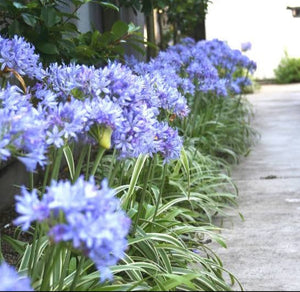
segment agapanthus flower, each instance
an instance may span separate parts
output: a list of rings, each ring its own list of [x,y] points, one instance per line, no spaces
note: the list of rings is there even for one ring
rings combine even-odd
[[[41,80],[45,75],[41,62],[39,62],[39,55],[35,53],[35,49],[33,45],[25,41],[24,37],[21,37],[16,35],[11,39],[4,38],[0,36],[0,70],[4,71],[5,67],[16,70],[20,75],[25,75],[31,78],[35,78]]]
[[[163,75],[158,71],[150,72],[144,76],[145,79],[150,86],[154,96],[158,99],[157,107],[168,111],[169,113],[178,115],[181,119],[189,114],[189,110],[186,99],[176,87],[170,85],[167,80],[167,77]]]
[[[10,112],[14,112],[16,113],[22,108],[31,106],[30,99],[31,98],[30,94],[24,94],[24,93],[19,87],[15,85],[11,85],[8,83],[6,87],[1,89],[0,90],[0,108],[3,108]]]
[[[56,107],[49,108],[46,113],[46,121],[48,133],[53,133],[55,127],[57,128],[58,134],[61,137],[67,140],[71,140],[72,139],[77,140],[79,134],[81,134],[86,131],[87,116],[83,101],[72,98],[69,102],[62,102],[58,103]],[[48,137],[48,143],[52,141]],[[61,141],[57,143],[61,145]],[[51,142],[54,143],[54,141]]]
[[[0,263],[0,291],[34,291],[32,287],[31,286],[30,280],[27,276],[23,276],[16,271],[15,268],[9,265],[5,262]]]
[[[32,222],[36,221],[41,222],[48,218],[50,214],[49,208],[44,202],[39,199],[36,188],[29,192],[23,185],[21,188],[21,195],[15,195],[16,203],[16,211],[21,215],[14,220],[14,224],[18,225],[22,225],[22,229],[27,232]]]
[[[112,279],[112,274],[109,267],[116,264],[122,258],[127,247],[127,237],[130,226],[130,220],[121,208],[119,199],[115,197],[115,191],[108,187],[108,180],[103,180],[100,188],[95,182],[93,176],[86,182],[81,175],[73,185],[70,181],[52,181],[51,185],[47,188],[45,193],[40,200],[35,189],[30,192],[23,187],[21,190],[21,195],[17,197],[16,210],[20,215],[13,223],[21,225],[22,230],[28,230],[29,226],[35,221],[41,222],[46,221],[49,223],[50,229],[48,234],[54,242],[64,242],[70,244],[92,260],[100,272],[101,281],[108,279]]]
[[[45,136],[46,126],[44,113],[39,112],[30,102],[31,96],[30,94],[23,94],[21,90],[16,86],[12,86],[8,85],[8,87],[0,90],[0,135],[1,153],[0,160],[4,160],[13,155],[23,162],[29,171],[34,171],[39,163],[42,167],[46,162],[46,153]]]
[[[52,90],[48,88],[45,84],[41,83],[36,83],[31,90],[32,94],[36,100],[37,106],[41,108],[41,111],[47,111],[48,109],[52,109],[57,107],[59,103],[59,99],[57,94]]]
[[[86,112],[86,122],[88,128],[95,124],[108,126],[113,129],[120,127],[123,119],[122,108],[118,104],[113,102],[108,95],[103,98],[97,97],[98,98],[88,99],[84,101],[83,106]]]
[[[244,53],[245,52],[251,49],[252,47],[252,46],[251,42],[244,42],[242,43],[241,44],[241,49]]]
[[[89,97],[94,97],[109,93],[108,85],[110,84],[110,79],[106,77],[108,73],[103,69],[97,69],[93,66],[79,65],[74,63],[67,65],[59,65],[56,63],[52,63],[47,69],[47,83],[50,88],[64,100],[68,99],[69,96],[73,96],[80,99],[85,99]]]
[[[167,124],[167,123],[163,122],[161,123],[157,123],[156,127],[155,146],[155,151],[156,153],[160,153],[164,159],[164,163],[171,161],[169,160],[177,159],[181,156],[180,155],[183,143],[182,137],[179,136],[178,131],[178,130],[171,127]]]
[[[58,127],[55,124],[51,132],[49,129],[46,133],[47,134],[47,138],[46,143],[52,145],[50,144],[54,144],[57,147],[55,148],[59,148],[64,145],[64,141],[62,137],[63,137],[64,132],[62,130],[60,131]]]
[[[119,130],[113,132],[112,137],[112,141],[114,146],[119,152],[120,158],[135,157],[139,156],[141,154],[146,154],[150,152],[153,147],[154,140],[155,134],[155,128],[154,126],[157,121],[156,117],[150,109],[148,109],[146,105],[143,105],[138,108],[125,110],[123,112],[125,118],[122,122],[121,127]]]

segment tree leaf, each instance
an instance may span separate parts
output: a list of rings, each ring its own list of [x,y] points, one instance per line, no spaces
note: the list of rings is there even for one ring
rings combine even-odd
[[[41,8],[41,17],[40,15],[41,20],[45,23],[45,26],[49,28],[53,26],[59,22],[60,22],[61,19],[56,11],[53,7],[46,7],[48,6]]]
[[[17,9],[21,9],[28,8],[26,6],[18,2],[13,2],[13,6],[17,8]]]
[[[114,10],[119,11],[119,8],[115,5],[111,3],[102,1],[101,0],[99,4],[104,7],[107,8],[113,9]]]
[[[37,22],[37,21],[36,17],[30,14],[26,13],[22,13],[21,15],[25,23],[32,27],[34,27]]]
[[[52,43],[46,42],[42,42],[44,43],[39,43],[37,46],[38,49],[43,53],[52,55],[57,54],[59,54],[59,52],[56,45]]]
[[[111,32],[118,38],[120,38],[128,33],[128,26],[125,22],[119,21],[118,21],[113,24]]]
[[[15,20],[9,25],[8,32],[10,37],[15,36],[13,35],[17,34],[19,35],[21,31],[20,27],[20,23],[16,20]]]

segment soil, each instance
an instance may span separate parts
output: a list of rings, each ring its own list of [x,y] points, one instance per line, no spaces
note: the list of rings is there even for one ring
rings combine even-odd
[[[18,264],[19,256],[17,252],[2,238],[4,234],[5,235],[18,239],[24,242],[29,241],[31,237],[30,236],[30,235],[26,233],[21,231],[15,226],[14,227],[13,221],[17,216],[14,205],[10,205],[12,206],[7,207],[4,209],[0,210],[0,221],[1,243],[1,249],[4,259],[8,264],[16,266]]]

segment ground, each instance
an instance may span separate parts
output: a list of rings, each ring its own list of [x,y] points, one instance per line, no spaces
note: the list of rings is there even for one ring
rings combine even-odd
[[[217,223],[222,223],[223,228],[222,235],[227,243],[227,250],[219,246],[214,247],[217,253],[223,261],[224,267],[234,274],[240,281],[245,291],[300,291],[300,285],[300,188],[300,84],[291,85],[264,85],[259,92],[248,96],[249,101],[254,105],[255,117],[253,125],[261,134],[261,138],[257,145],[253,148],[249,156],[244,158],[233,170],[233,178],[239,189],[238,208],[228,212],[229,218],[218,218]],[[240,219],[239,212],[244,216],[245,220]]]

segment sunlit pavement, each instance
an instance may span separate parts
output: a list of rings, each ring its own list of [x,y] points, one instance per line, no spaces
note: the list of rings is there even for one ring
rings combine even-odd
[[[257,93],[246,96],[253,105],[255,114],[253,125],[261,134],[261,138],[248,156],[242,159],[240,163],[233,168],[233,178],[239,189],[238,209],[229,212],[229,217],[224,221],[222,234],[228,246],[227,250],[219,246],[216,250],[226,268],[238,278],[246,291],[300,291],[300,285],[300,83],[291,85],[264,85]],[[237,212],[241,212],[245,219],[243,222]]]

